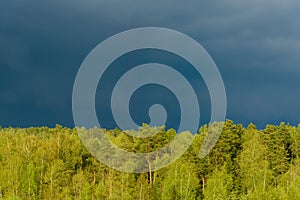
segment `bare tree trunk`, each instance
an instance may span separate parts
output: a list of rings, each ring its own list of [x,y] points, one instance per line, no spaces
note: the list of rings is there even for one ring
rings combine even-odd
[[[204,194],[205,186],[205,180],[204,176],[201,175],[202,185],[202,191]]]
[[[96,168],[95,161],[96,163],[95,157],[93,161],[94,167],[94,172],[93,170],[94,176],[93,183],[95,186],[96,182]]]
[[[148,158],[147,160],[149,172],[148,171],[149,177],[149,182],[151,189],[152,187],[152,177],[151,162],[151,158]],[[147,152],[151,151],[150,150],[150,147],[149,138],[147,141]]]
[[[148,166],[149,172],[148,171],[149,177],[149,182],[151,188],[152,186],[152,175],[151,164],[150,159],[147,159]]]
[[[140,187],[140,200],[142,200],[143,186],[141,182]]]
[[[155,184],[157,172],[156,173],[156,168],[155,166],[155,170],[153,174],[153,186]],[[156,154],[156,162],[158,159],[158,151]]]

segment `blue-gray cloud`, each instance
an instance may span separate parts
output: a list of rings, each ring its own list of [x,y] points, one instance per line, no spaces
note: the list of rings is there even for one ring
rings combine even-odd
[[[88,53],[99,43],[114,34],[131,28],[147,26],[156,26],[174,29],[182,32],[192,37],[204,46],[214,59],[223,76],[228,96],[228,117],[243,123],[253,121],[261,125],[281,121],[299,122],[300,114],[300,94],[299,85],[300,65],[300,23],[299,19],[300,2],[295,0],[245,1],[232,0],[198,1],[175,1],[171,0],[159,1],[107,0],[91,0],[87,1],[79,0],[67,1],[49,0],[45,1],[31,0],[5,0],[0,2],[0,124],[6,126],[52,125],[56,123],[72,126],[71,100],[73,82],[80,64]]]

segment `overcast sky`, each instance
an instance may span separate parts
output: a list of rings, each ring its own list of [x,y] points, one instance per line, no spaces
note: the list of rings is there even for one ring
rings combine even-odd
[[[294,125],[300,123],[300,0],[270,0],[266,1],[256,0],[249,1],[239,0],[180,1],[170,0],[142,0],[136,1],[128,0],[0,0],[0,126],[53,126],[57,123],[67,126],[73,127],[72,108],[72,91],[76,74],[83,60],[94,47],[107,38],[122,31],[134,28],[151,26],[170,28],[186,34],[202,44],[217,64],[223,78],[227,94],[227,117],[238,123],[247,124],[252,121],[260,127],[268,123],[277,124],[281,121],[289,122]]]

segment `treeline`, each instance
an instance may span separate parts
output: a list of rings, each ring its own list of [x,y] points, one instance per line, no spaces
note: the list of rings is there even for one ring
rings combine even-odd
[[[297,127],[282,123],[278,126],[268,125],[262,130],[258,130],[252,123],[246,127],[228,120],[224,124],[223,130],[219,140],[211,152],[205,158],[199,159],[199,151],[209,129],[205,126],[201,127],[190,148],[178,160],[167,167],[157,171],[139,174],[120,172],[104,165],[97,161],[86,149],[82,143],[75,129],[64,128],[58,125],[54,128],[41,127],[37,128],[0,128],[0,199],[47,199],[51,200],[60,199],[134,199],[154,200],[159,199],[206,199],[210,200],[221,199],[291,199],[300,200],[300,126]],[[135,152],[146,152],[162,147],[176,136],[175,130],[162,130],[156,139],[148,140],[145,146],[141,140],[136,140],[122,131],[116,129],[105,132],[116,145]]]

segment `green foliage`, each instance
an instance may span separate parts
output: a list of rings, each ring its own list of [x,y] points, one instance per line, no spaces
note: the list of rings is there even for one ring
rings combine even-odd
[[[230,199],[234,198],[234,193],[231,194],[231,193],[233,189],[233,182],[232,175],[228,173],[226,169],[226,165],[225,165],[220,169],[216,169],[211,175],[208,180],[206,188],[204,191],[204,199],[207,200],[221,200]]]
[[[134,174],[117,171],[106,166],[99,162],[85,149],[75,129],[65,128],[59,125],[54,128],[41,127],[37,128],[0,128],[0,199],[72,199],[76,200],[121,199],[142,199],[146,200],[167,199],[284,199],[300,200],[300,125],[297,127],[282,123],[278,126],[268,125],[262,130],[258,130],[252,123],[246,128],[227,119],[225,123],[214,123],[209,126],[203,126],[195,136],[192,145],[179,159],[163,169],[140,174]],[[163,127],[150,127],[145,124],[137,131],[103,130],[105,136],[117,146],[132,152],[148,152],[160,149],[174,139],[176,133],[173,129],[167,130]],[[199,151],[204,142],[207,135],[217,130],[223,127],[222,133],[217,143],[206,157],[199,159]],[[81,137],[87,137],[97,134],[100,130],[96,128],[90,129],[81,128],[84,133]],[[101,153],[109,159],[117,154],[112,148],[108,151],[95,151],[94,154]],[[149,166],[162,162],[168,155],[162,158],[158,155],[148,160]],[[136,138],[131,134],[148,134],[153,132],[157,132],[152,138]],[[121,164],[136,167],[139,163],[130,163],[123,157]],[[92,146],[98,142],[95,136],[91,140],[87,140]],[[178,135],[191,137],[187,131]],[[180,150],[181,146],[176,144],[175,151]],[[105,143],[101,148],[106,149]],[[206,141],[208,145],[212,141]]]

